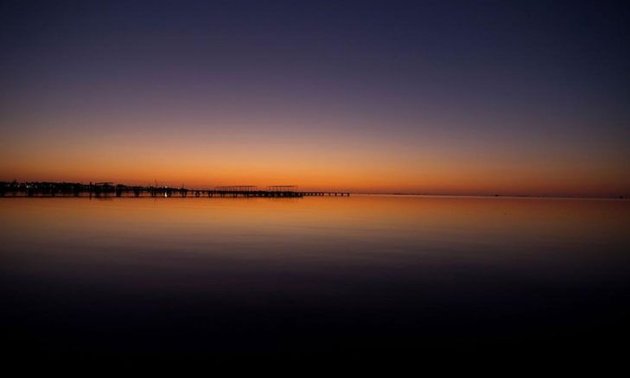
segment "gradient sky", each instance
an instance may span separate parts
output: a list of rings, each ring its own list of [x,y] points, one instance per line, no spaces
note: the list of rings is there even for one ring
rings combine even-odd
[[[0,3],[0,180],[106,181],[207,187],[234,184],[270,185],[297,184],[304,188],[343,189],[367,192],[416,192],[420,193],[630,195],[630,8],[622,2],[592,1],[259,1],[4,1]]]

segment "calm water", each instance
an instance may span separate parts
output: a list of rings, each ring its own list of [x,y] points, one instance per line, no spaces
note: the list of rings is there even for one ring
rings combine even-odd
[[[0,198],[0,281],[2,335],[11,347],[11,355],[64,356],[280,356],[321,355],[355,356],[510,350],[555,353],[560,350],[615,352],[615,342],[628,340],[624,326],[630,313],[630,201],[356,196],[348,198],[264,199],[161,199]]]

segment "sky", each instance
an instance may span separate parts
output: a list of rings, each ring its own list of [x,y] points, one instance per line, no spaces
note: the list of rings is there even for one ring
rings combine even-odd
[[[572,195],[601,196],[630,195],[630,7],[623,2],[593,1],[40,1],[4,1],[0,8],[0,180],[98,182],[206,187],[221,185],[296,185],[305,189],[328,189],[383,193]]]

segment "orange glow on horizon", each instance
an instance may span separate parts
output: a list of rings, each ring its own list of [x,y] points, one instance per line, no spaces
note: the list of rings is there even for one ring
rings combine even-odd
[[[630,193],[630,178],[625,172],[622,157],[602,153],[585,157],[580,147],[559,149],[552,144],[546,145],[524,140],[517,144],[479,142],[477,137],[464,140],[437,136],[429,140],[418,135],[387,136],[379,133],[366,134],[337,132],[274,132],[262,135],[250,132],[196,133],[181,135],[171,129],[152,132],[106,133],[97,137],[79,132],[47,133],[5,139],[0,162],[0,180],[91,182],[106,181],[129,184],[180,186],[206,188],[222,185],[296,185],[305,190],[339,190],[368,193],[462,194],[626,196]]]

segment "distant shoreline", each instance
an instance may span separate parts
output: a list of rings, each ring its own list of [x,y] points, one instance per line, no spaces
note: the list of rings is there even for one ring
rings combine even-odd
[[[251,185],[219,186],[212,189],[195,189],[182,187],[157,186],[159,185],[148,186],[117,184],[110,182],[101,182],[85,184],[79,183],[55,182],[14,182],[0,182],[0,197],[82,197],[97,198],[120,197],[167,197],[179,196],[183,198],[189,196],[193,197],[250,198],[254,197],[271,198],[291,198],[332,196],[337,197],[349,197],[351,193],[340,191],[307,191],[299,190],[293,185],[281,185],[269,186],[263,189]]]
[[[624,200],[630,199],[629,195],[606,196],[539,194],[534,195],[524,194],[517,194],[439,193],[374,192],[368,192],[341,190],[298,190],[296,186],[269,186],[260,189],[256,186],[244,185],[208,187],[200,189],[154,185],[150,186],[115,184],[111,182],[84,183],[43,181],[27,181],[23,182],[11,181],[0,181],[0,197],[30,197],[35,195],[39,197],[46,196],[54,197],[56,193],[61,197],[79,193],[84,194],[88,193],[101,194],[127,192],[131,193],[136,192],[163,195],[170,196],[175,193],[185,196],[189,193],[193,196],[197,193],[239,193],[245,196],[249,193],[285,193],[289,198],[303,193],[307,196],[318,196],[312,193],[321,193],[325,196],[345,196],[353,195],[364,196],[391,196],[414,197],[454,197],[487,198],[542,199],[591,199]],[[262,197],[268,195],[256,195]]]

